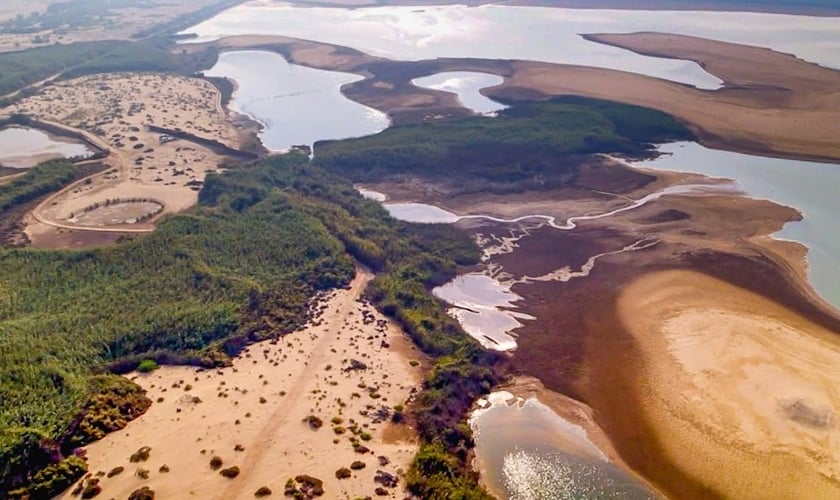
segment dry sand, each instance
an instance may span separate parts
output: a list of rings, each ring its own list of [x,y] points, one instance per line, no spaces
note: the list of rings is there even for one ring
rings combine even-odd
[[[303,330],[283,337],[277,344],[269,341],[251,345],[229,368],[208,371],[187,367],[164,367],[147,375],[128,375],[147,390],[154,403],[148,412],[122,429],[85,448],[92,473],[125,466],[125,471],[113,478],[102,478],[103,498],[126,498],[131,491],[147,485],[161,498],[253,498],[256,490],[267,485],[281,499],[287,478],[306,473],[324,481],[325,498],[352,498],[374,495],[374,476],[379,469],[397,476],[407,469],[417,448],[414,433],[406,424],[397,425],[376,415],[383,407],[392,413],[395,405],[405,403],[422,378],[422,366],[412,367],[409,360],[423,360],[400,329],[358,298],[373,275],[360,269],[350,288],[330,293],[320,307],[324,314]],[[372,451],[357,454],[350,442],[353,423],[372,436],[369,441],[359,440]],[[226,479],[208,465],[213,456],[222,457],[223,467],[238,466],[242,473],[234,479]],[[356,460],[366,465],[347,479],[336,479],[336,469],[349,466]],[[129,456],[143,446],[152,448],[147,462],[129,463]],[[315,431],[303,420],[310,415],[318,416],[325,425]],[[404,481],[401,477],[397,488],[387,490],[390,497],[403,498]],[[367,369],[348,372],[351,358],[364,363]],[[333,417],[342,418],[343,435],[334,431]],[[135,474],[139,468],[151,471],[147,481]],[[168,474],[158,471],[163,464],[170,468]],[[387,457],[388,465],[380,465],[379,457]]]
[[[109,9],[110,15],[101,17],[96,21],[85,27],[63,27],[53,30],[47,30],[26,34],[0,34],[0,52],[14,51],[59,43],[65,44],[105,40],[130,40],[134,34],[163,23],[171,21],[180,16],[217,3],[218,0],[169,0],[154,3],[154,7],[148,8],[127,7]],[[43,12],[49,4],[58,3],[58,0],[41,0],[13,1],[4,0],[0,6],[0,22],[13,18],[19,14],[28,15],[33,12]]]
[[[219,170],[222,157],[202,146],[182,140],[163,143],[159,134],[145,129],[149,125],[182,130],[197,136],[214,139],[234,147],[239,144],[241,131],[228,120],[221,106],[219,90],[205,80],[180,76],[137,73],[119,73],[95,75],[49,85],[35,95],[4,109],[5,113],[25,113],[42,120],[59,123],[67,128],[84,131],[91,141],[113,152],[107,160],[113,168],[79,183],[49,199],[34,211],[36,219],[51,226],[64,229],[85,228],[112,231],[144,232],[152,230],[154,217],[138,223],[137,217],[176,213],[196,204],[198,192],[207,173]],[[126,200],[139,199],[144,202],[121,208],[119,215],[113,209],[91,208],[112,199]]]
[[[840,122],[836,118],[840,110],[840,72],[803,61],[792,56],[764,49],[685,36],[659,33],[637,33],[620,35],[592,35],[590,39],[649,55],[696,61],[726,82],[726,87],[717,91],[706,91],[646,76],[604,69],[520,61],[514,63],[514,74],[502,86],[488,91],[488,95],[558,95],[571,94],[619,101],[662,110],[693,126],[704,143],[715,147],[751,153],[767,153],[776,155],[835,160],[840,159],[840,144],[835,140],[840,132]]]
[[[644,409],[657,434],[663,451],[689,475],[729,498],[749,499],[801,498],[805,491],[810,498],[837,498],[840,494],[840,435],[837,418],[840,407],[840,370],[840,341],[834,333],[761,296],[699,273],[686,271],[669,271],[644,275],[623,289],[618,303],[619,317],[638,344],[644,373],[640,380]]]

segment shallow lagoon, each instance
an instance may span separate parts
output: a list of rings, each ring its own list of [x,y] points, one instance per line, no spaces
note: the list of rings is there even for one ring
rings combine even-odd
[[[389,126],[389,119],[385,114],[350,100],[340,93],[341,86],[363,79],[357,75],[313,69],[290,64],[279,54],[263,51],[238,51],[223,53],[214,67],[204,73],[208,76],[227,77],[238,83],[230,105],[234,111],[250,116],[264,126],[259,138],[268,149],[276,151],[288,150],[291,146],[302,145],[312,146],[315,141],[363,136],[378,132]]]
[[[412,84],[421,87],[453,93],[457,95],[459,100],[463,106],[478,114],[491,114],[502,110],[508,107],[481,94],[479,90],[503,84],[504,79],[496,75],[474,72],[444,72],[412,80]]]
[[[671,32],[772,48],[830,67],[840,67],[840,39],[837,35],[837,20],[833,18],[772,14],[725,12],[622,11],[598,9],[570,9],[489,5],[469,7],[463,5],[412,7],[378,7],[351,9],[289,6],[274,2],[252,2],[235,7],[183,32],[199,35],[194,41],[206,41],[229,35],[260,34],[283,35],[349,46],[375,55],[401,60],[415,60],[442,57],[477,57],[495,59],[522,59],[603,67],[645,74],[706,88],[717,88],[722,82],[692,62],[648,57],[581,39],[580,34],[605,32],[618,33],[645,31]]]
[[[490,394],[480,405],[484,407],[474,411],[470,419],[476,442],[476,460],[486,486],[499,497],[518,500],[557,499],[651,499],[657,497],[637,480],[607,460],[603,454],[588,438],[583,428],[564,419],[536,399],[512,402],[513,396],[503,391]]]
[[[0,165],[13,168],[30,168],[44,161],[61,158],[68,158],[91,155],[92,151],[83,144],[56,139],[41,130],[19,127],[11,127],[0,130]]]
[[[818,294],[835,307],[840,309],[840,265],[836,264],[840,252],[840,240],[836,216],[840,211],[840,199],[837,195],[837,190],[840,185],[840,165],[763,157],[708,149],[696,143],[683,142],[661,145],[659,151],[667,154],[654,160],[633,163],[637,166],[659,170],[691,172],[734,180],[737,186],[751,197],[770,200],[777,203],[795,208],[803,214],[803,221],[788,223],[775,237],[799,242],[808,247],[809,279]]]

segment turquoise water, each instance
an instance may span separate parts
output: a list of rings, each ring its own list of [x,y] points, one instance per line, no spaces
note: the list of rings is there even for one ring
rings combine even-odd
[[[262,51],[239,51],[223,53],[214,67],[204,73],[208,76],[227,77],[235,81],[238,87],[234,93],[230,106],[234,111],[250,116],[265,127],[259,137],[269,150],[282,151],[297,145],[311,146],[317,140],[339,139],[368,135],[381,131],[389,125],[389,119],[385,114],[350,100],[343,96],[340,91],[341,86],[362,79],[358,75],[313,69],[290,64],[279,54]]]

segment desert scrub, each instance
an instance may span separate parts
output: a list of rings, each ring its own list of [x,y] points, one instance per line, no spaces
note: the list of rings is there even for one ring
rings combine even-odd
[[[323,425],[322,419],[314,415],[310,415],[303,420],[308,424],[311,429],[315,430],[320,429]]]
[[[240,474],[240,470],[238,466],[233,466],[226,468],[219,471],[219,474],[227,478],[232,479],[236,477]]]
[[[130,456],[129,461],[132,463],[136,463],[143,462],[147,461],[150,455],[151,448],[147,446],[142,447],[136,452]]]
[[[335,475],[337,479],[345,479],[351,477],[352,473],[350,469],[345,467],[342,467],[336,471]]]
[[[110,470],[107,474],[107,478],[111,478],[124,472],[125,468],[123,466],[119,466]]]
[[[363,469],[367,466],[364,462],[358,461],[354,461],[349,467],[353,470],[359,470]]]
[[[222,458],[218,456],[213,456],[215,457],[212,457],[209,463],[211,469],[216,470],[220,469],[223,464],[223,462]]]
[[[149,486],[145,486],[134,491],[129,495],[128,500],[154,500],[155,496],[155,492],[148,487]]]
[[[364,441],[370,441],[372,438],[371,434],[370,434],[367,432],[363,432],[359,434],[359,438]]]
[[[266,496],[270,496],[272,494],[272,490],[266,486],[262,486],[255,491],[254,496],[257,498],[261,498]]]

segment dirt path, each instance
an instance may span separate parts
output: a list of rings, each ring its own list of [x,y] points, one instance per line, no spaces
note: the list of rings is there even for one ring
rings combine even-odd
[[[325,333],[312,348],[313,356],[309,359],[305,369],[292,380],[286,396],[287,406],[298,406],[305,401],[307,382],[313,380],[316,374],[322,367],[323,362],[329,353],[328,348],[333,338],[330,334],[339,331],[350,312],[357,304],[358,299],[373,276],[369,271],[359,268],[348,292],[341,297],[340,303],[334,305],[322,323]],[[290,414],[287,407],[283,406],[276,409],[264,423],[261,429],[247,448],[247,453],[241,467],[242,471],[241,480],[231,482],[222,494],[220,498],[239,498],[243,496],[243,489],[256,466],[275,443],[276,430],[288,425]]]
[[[250,345],[227,369],[199,370],[189,367],[164,367],[148,375],[130,374],[154,402],[148,412],[124,428],[85,448],[91,473],[99,474],[104,498],[125,498],[139,487],[149,486],[159,498],[253,499],[256,489],[268,486],[277,497],[283,496],[286,480],[305,473],[324,481],[325,498],[356,498],[374,495],[376,470],[383,470],[399,478],[407,468],[417,448],[412,428],[394,424],[380,413],[405,403],[422,378],[423,368],[409,361],[422,359],[400,328],[376,312],[371,305],[357,300],[373,275],[360,269],[349,288],[330,292],[319,302],[309,326],[275,340]],[[241,473],[231,480],[209,465],[211,457],[220,457],[224,468],[236,466]],[[143,463],[130,463],[129,455],[143,446],[151,448],[150,458]],[[345,479],[336,478],[336,470],[350,467],[355,461],[365,465]],[[390,498],[403,498],[402,478],[397,488],[387,490]],[[314,428],[306,422],[311,415],[320,419],[324,427]],[[124,471],[107,478],[106,473],[120,467]],[[370,449],[366,451],[353,446],[353,441]],[[68,492],[62,498],[74,498]]]

